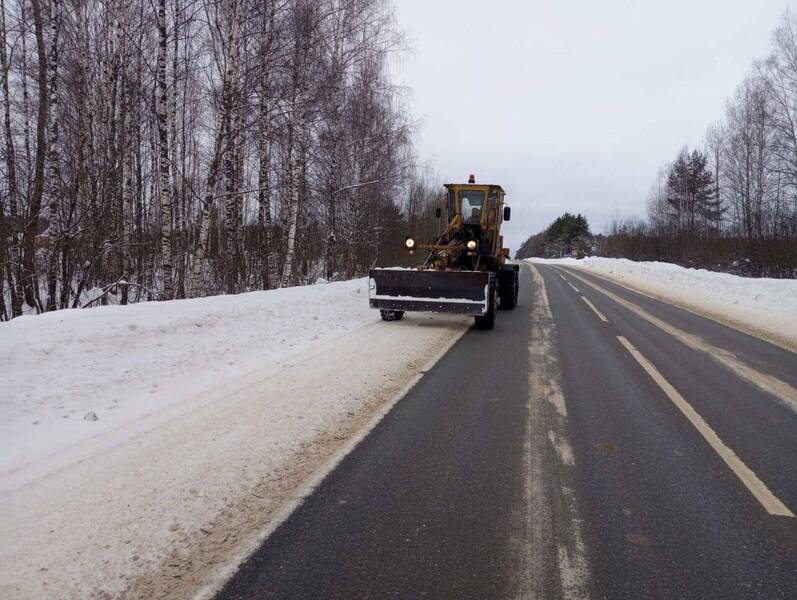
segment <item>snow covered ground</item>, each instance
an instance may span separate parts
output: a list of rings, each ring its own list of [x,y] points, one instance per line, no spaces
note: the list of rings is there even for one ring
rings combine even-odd
[[[571,259],[547,259],[531,258],[529,262],[552,264],[581,269],[607,277],[634,289],[666,300],[696,312],[728,323],[744,330],[752,331],[791,348],[797,348],[797,280],[757,278],[747,278],[699,269],[691,269],[668,263],[658,262],[637,262],[625,259],[590,257],[581,260]]]
[[[201,299],[57,311],[37,316],[25,316],[0,325],[0,364],[4,399],[0,406],[0,474],[17,469],[97,434],[115,429],[148,414],[181,402],[210,387],[233,380],[265,364],[275,363],[321,340],[336,336],[378,319],[378,314],[368,308],[367,279],[354,281]]]
[[[367,305],[367,279],[347,282],[212,298],[67,311],[20,318],[0,326],[0,598],[147,597],[186,597],[203,588],[245,552],[252,536],[267,529],[301,486],[399,396],[400,392],[468,328],[471,319],[412,314],[399,323],[384,323]]]

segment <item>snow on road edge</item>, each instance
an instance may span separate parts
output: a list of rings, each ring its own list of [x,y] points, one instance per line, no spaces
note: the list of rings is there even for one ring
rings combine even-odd
[[[36,463],[37,476],[62,462],[63,450],[194,398],[205,391],[269,364],[278,367],[286,357],[380,319],[368,306],[367,278],[343,282],[213,297],[61,311],[18,318],[0,325],[0,385],[4,398],[0,406],[0,491],[5,477],[12,472],[19,481],[20,471]]]
[[[644,262],[598,257],[589,257],[579,260],[570,258],[560,259],[531,258],[526,260],[532,263],[557,265],[579,269],[606,277],[625,286],[661,299],[768,340],[793,351],[797,351],[797,280],[741,277],[729,274],[689,268],[662,262]]]
[[[455,334],[438,345],[432,353],[425,353],[425,363],[416,361],[415,365],[423,364],[392,396],[380,406],[364,421],[364,425],[357,430],[308,477],[296,488],[291,497],[278,508],[260,530],[251,531],[237,546],[230,561],[209,574],[204,583],[196,592],[191,600],[211,600],[218,593],[244,562],[301,504],[368,434],[392,409],[451,348],[467,329],[462,327],[459,335]]]
[[[367,295],[357,282],[349,282],[328,297],[320,290],[291,291],[283,329],[295,328],[293,340],[302,339],[303,323],[326,309],[305,296],[318,294],[335,302],[327,314],[328,340],[321,342],[304,333],[305,349],[288,355],[287,350],[267,355],[258,369],[241,377],[239,368],[216,376],[214,387],[174,405],[166,396],[155,412],[136,417],[132,411],[116,430],[84,438],[56,455],[69,454],[75,447],[87,450],[81,457],[43,472],[0,490],[0,597],[49,598],[55,589],[59,598],[187,598],[211,584],[216,586],[261,538],[290,511],[426,369],[469,328],[471,319],[449,316],[412,315],[398,323],[383,323],[367,309]],[[205,345],[179,331],[203,315],[225,321],[227,309],[236,314],[236,297],[229,297],[219,311],[194,311],[190,305],[168,317],[158,311],[174,312],[168,302],[153,306],[154,313],[134,330],[177,345],[159,355],[167,362],[180,354],[187,368],[178,375],[184,386],[195,373],[193,357],[184,354],[211,352],[221,340],[230,352],[245,331],[246,312],[219,326]],[[91,322],[75,326],[68,321],[87,317],[64,315],[51,332],[57,336],[100,334]],[[345,315],[361,313],[370,322],[339,336]],[[106,325],[118,333],[130,323],[117,310]],[[273,308],[284,289],[263,307],[263,299],[247,299],[257,308]],[[255,335],[264,335],[265,321],[257,323]],[[52,468],[53,455],[36,461]],[[86,348],[71,343],[71,350],[78,356]],[[118,359],[110,356],[107,367],[111,371]],[[21,472],[30,473],[30,463]]]

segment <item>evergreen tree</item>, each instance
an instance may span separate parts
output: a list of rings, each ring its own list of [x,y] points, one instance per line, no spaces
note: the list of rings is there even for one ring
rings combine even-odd
[[[719,221],[723,211],[716,187],[714,177],[708,166],[708,155],[694,150],[690,156],[689,165],[689,171],[692,188],[694,192],[695,204],[694,209],[696,216],[701,219],[701,225],[704,231],[714,228]],[[696,226],[693,220],[692,227]]]
[[[586,218],[580,214],[574,215],[567,212],[555,220],[549,227],[546,232],[546,242],[559,242],[568,244],[578,237],[590,236],[589,226]]]
[[[584,241],[592,236],[591,235],[586,217],[580,214],[574,215],[568,212],[566,212],[552,223],[546,231],[544,236],[545,246],[545,253],[550,256],[559,256],[563,254],[575,252],[576,248],[580,249],[584,245]]]
[[[670,219],[678,231],[686,234],[697,232],[700,225],[706,225],[717,222],[720,208],[716,195],[713,176],[708,167],[708,155],[695,150],[690,153],[684,148],[671,167],[668,175],[666,200],[670,213]]]

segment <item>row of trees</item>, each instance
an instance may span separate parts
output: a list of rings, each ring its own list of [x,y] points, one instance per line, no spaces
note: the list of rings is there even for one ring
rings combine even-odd
[[[642,259],[664,260],[760,276],[797,277],[797,20],[787,13],[773,36],[772,54],[757,63],[726,105],[724,119],[708,129],[701,149],[690,152],[685,148],[660,174],[650,196],[647,221],[630,220],[614,222],[603,250],[605,254]]]
[[[390,80],[386,61],[403,46],[389,0],[0,0],[0,81],[3,117],[0,185],[0,320],[31,312],[104,303],[177,298],[269,288],[360,275],[376,261],[398,261],[403,232],[436,198],[415,166],[411,123],[399,89]]]
[[[516,258],[520,259],[532,257],[540,257],[557,258],[565,256],[583,257],[591,251],[593,239],[586,217],[580,214],[573,214],[566,212],[555,220],[543,231],[529,237],[519,248],[516,253]]]

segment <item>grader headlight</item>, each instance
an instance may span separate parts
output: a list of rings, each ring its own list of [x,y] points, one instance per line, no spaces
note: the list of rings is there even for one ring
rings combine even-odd
[[[475,251],[477,247],[477,241],[475,240],[468,240],[466,244],[467,249],[470,251]]]
[[[409,236],[405,238],[405,246],[407,250],[413,250],[416,244],[415,239]]]

